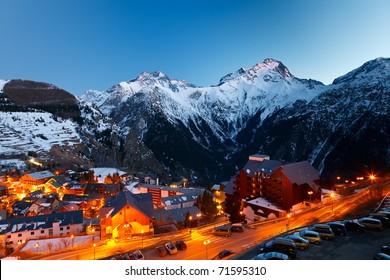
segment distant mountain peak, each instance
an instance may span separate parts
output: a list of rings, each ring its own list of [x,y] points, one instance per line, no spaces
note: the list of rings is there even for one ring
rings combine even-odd
[[[135,79],[136,81],[153,80],[161,80],[159,79],[169,80],[169,77],[162,72],[160,71],[155,71],[153,72],[143,72]]]
[[[287,67],[281,62],[277,60],[270,58],[266,58],[262,63],[258,63],[251,67],[245,68],[242,67],[235,72],[227,75],[221,78],[220,83],[221,84],[227,82],[227,81],[236,79],[240,77],[245,77],[243,76],[252,77],[256,76],[262,71],[272,71],[276,72],[285,78],[294,78],[294,77],[289,71]]]
[[[274,69],[283,76],[292,78],[294,77],[290,72],[286,66],[281,62],[277,60],[270,58],[268,58],[263,61],[263,64],[267,65],[269,67]]]
[[[369,61],[365,63],[361,66],[340,77],[336,78],[333,83],[334,85],[345,83],[350,83],[352,82],[356,84],[365,83],[372,83],[376,81],[383,80],[383,81],[388,80],[388,77],[390,77],[390,58],[380,57]]]

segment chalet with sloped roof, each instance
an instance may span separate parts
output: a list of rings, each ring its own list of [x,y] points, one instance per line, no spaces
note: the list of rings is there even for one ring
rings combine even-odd
[[[152,194],[148,193],[140,194],[134,194],[128,191],[122,192],[118,196],[107,202],[105,206],[100,210],[99,215],[101,222],[102,238],[111,237],[121,239],[130,237],[134,235],[153,232],[153,224],[154,220],[153,213],[153,205]]]
[[[44,184],[50,179],[54,177],[54,174],[49,171],[39,171],[41,172],[36,172],[25,174],[20,178],[20,183],[24,185],[25,186],[31,187],[34,186],[38,186]]]

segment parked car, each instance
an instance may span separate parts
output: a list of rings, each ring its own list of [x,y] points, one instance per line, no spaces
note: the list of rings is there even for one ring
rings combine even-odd
[[[187,248],[187,247],[186,243],[182,240],[177,240],[175,243],[176,248],[179,250],[186,250]]]
[[[384,245],[382,246],[381,247],[381,252],[386,254],[390,255],[390,246]]]
[[[366,229],[375,230],[383,230],[383,226],[380,220],[372,218],[366,217],[364,218],[358,219],[359,223],[363,224],[366,228]]]
[[[311,243],[318,245],[321,244],[322,240],[320,234],[317,232],[312,231],[308,230],[302,230],[298,233],[294,233],[306,239]]]
[[[366,231],[365,230],[365,226],[357,221],[351,220],[344,220],[343,223],[345,226],[347,231],[362,232]]]
[[[244,228],[242,224],[240,223],[234,223],[236,224],[232,224],[230,229],[231,229],[232,232],[243,232],[244,230]]]
[[[290,234],[292,235],[288,235],[284,237],[287,238],[291,240],[295,243],[296,247],[301,249],[301,250],[305,249],[309,247],[309,241],[306,239],[298,235],[296,235]]]
[[[174,244],[175,243],[169,242],[168,242],[164,244],[164,248],[165,246],[167,253],[168,251],[168,254],[172,255],[177,253],[178,251],[178,250]]]
[[[165,247],[166,246],[160,245],[162,246],[157,246],[156,249],[156,251],[159,256],[159,257],[163,257],[167,255],[168,253]]]
[[[130,260],[131,259],[128,253],[125,253],[120,255],[120,259],[125,260]]]
[[[379,252],[381,253],[376,253],[373,257],[374,260],[390,260],[390,255],[388,255],[384,253]]]
[[[345,236],[347,233],[346,227],[343,223],[339,222],[328,222],[327,225],[329,225],[332,230],[333,231],[335,235],[341,236]]]
[[[227,236],[225,237],[231,236],[231,231],[230,226],[220,226],[216,228],[212,231],[213,236],[214,235],[219,236]]]
[[[292,240],[285,238],[276,238],[264,243],[260,244],[260,253],[275,252],[283,253],[287,255],[292,259],[295,259],[297,254],[296,249],[297,248],[295,244]]]
[[[130,261],[131,260],[144,260],[145,258],[141,251],[139,250],[134,251],[133,253],[129,254]]]
[[[229,250],[228,250],[224,249],[211,259],[214,260],[221,260],[235,253],[233,252],[235,251]]]
[[[328,240],[332,240],[335,239],[335,235],[330,226],[326,224],[317,224],[312,227],[308,229],[319,233],[322,239]]]
[[[383,226],[383,228],[390,228],[390,221],[387,217],[378,215],[371,215],[370,218],[372,218],[380,220]]]
[[[289,256],[285,254],[277,252],[270,252],[266,253],[262,253],[254,257],[253,260],[289,260]]]
[[[382,210],[378,212],[376,212],[384,215],[389,219],[390,219],[390,210]]]

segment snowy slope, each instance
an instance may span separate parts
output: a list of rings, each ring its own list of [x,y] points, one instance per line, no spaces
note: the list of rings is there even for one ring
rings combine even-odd
[[[8,80],[1,80],[0,78],[0,94],[4,93],[3,92],[4,85],[8,82],[10,81]]]
[[[81,139],[75,129],[75,124],[69,120],[64,120],[60,118],[54,118],[52,114],[48,113],[24,112],[0,112],[0,128],[2,136],[0,140],[0,154],[5,155],[19,154],[23,152],[33,151],[38,153],[44,151],[49,151],[53,145],[57,145],[61,146],[66,145],[72,145],[81,143]]]

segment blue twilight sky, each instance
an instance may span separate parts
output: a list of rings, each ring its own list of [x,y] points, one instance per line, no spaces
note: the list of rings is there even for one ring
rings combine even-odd
[[[282,61],[296,77],[317,79],[325,84],[370,60],[379,57],[390,57],[390,0],[378,0],[270,0],[266,1],[236,0],[155,0],[122,1],[58,0],[0,0],[0,79],[27,79],[52,83],[78,96],[88,89],[106,90],[117,83],[135,78],[143,71],[162,71],[171,78],[181,79],[200,86],[216,85],[221,77],[242,67],[249,67],[269,57]]]

